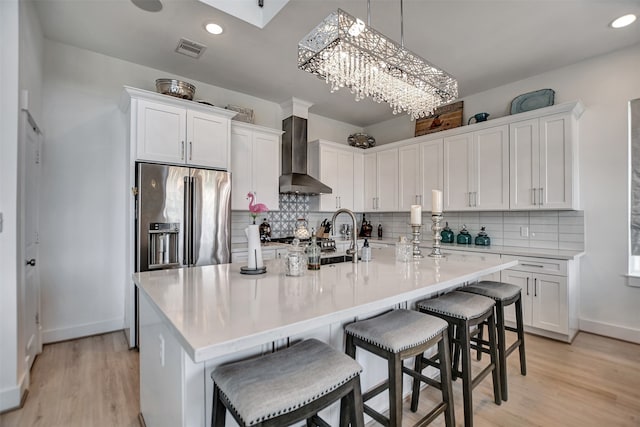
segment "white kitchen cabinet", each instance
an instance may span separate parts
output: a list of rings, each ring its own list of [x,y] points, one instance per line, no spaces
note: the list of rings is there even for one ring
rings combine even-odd
[[[443,190],[443,139],[438,139],[430,141],[404,146],[398,149],[399,202],[398,211],[409,211],[412,204],[421,204],[424,211],[430,211],[432,207],[431,190],[436,189]]]
[[[508,125],[503,125],[483,129],[473,132],[465,133],[444,138],[444,209],[452,211],[477,210],[505,210],[509,208],[509,156]]]
[[[569,112],[521,121],[510,124],[510,209],[578,209],[577,144],[577,126],[575,116]]]
[[[369,211],[375,210],[380,211],[396,211],[398,208],[398,148],[393,148],[365,154],[364,157],[364,199],[365,203],[364,210]]]
[[[519,259],[519,265],[501,272],[501,281],[519,286],[522,290],[523,319],[526,331],[570,342],[578,331],[578,271],[575,260],[556,260],[539,258],[517,257],[519,258],[504,256],[505,259]],[[515,323],[515,313],[513,305],[505,308],[505,319],[510,322]]]
[[[130,109],[131,147],[137,161],[145,161],[196,166],[224,170],[229,168],[230,122],[234,112],[140,89],[125,87],[125,110]]]
[[[256,203],[262,203],[272,210],[279,210],[279,205],[280,141],[281,131],[240,122],[233,122],[231,128],[231,166],[230,170],[232,174],[232,210],[248,210],[247,193],[256,192]]]
[[[312,199],[311,209],[321,211],[334,211],[341,208],[355,210],[354,199],[354,152],[352,147],[321,140],[310,141],[308,146],[309,160],[308,166],[310,175],[332,188],[332,194],[324,194]]]

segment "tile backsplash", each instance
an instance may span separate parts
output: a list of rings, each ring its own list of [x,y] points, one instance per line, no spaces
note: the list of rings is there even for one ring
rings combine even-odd
[[[584,213],[579,211],[491,211],[489,212],[445,212],[442,226],[446,221],[455,234],[465,225],[472,236],[476,235],[484,225],[493,245],[556,249],[584,250]],[[271,211],[261,217],[255,218],[258,225],[265,217],[271,226],[273,237],[292,236],[298,217],[307,220],[309,229],[317,229],[324,218],[331,219],[333,212],[310,212],[309,207],[309,196],[280,194],[280,211]],[[366,213],[366,219],[373,224],[372,237],[376,239],[378,225],[382,225],[384,239],[396,239],[401,235],[411,236],[409,224],[409,212],[385,213]],[[247,242],[243,229],[253,222],[248,211],[232,211],[232,243]],[[431,219],[430,213],[426,212],[423,215],[423,233],[421,239],[425,241],[431,241],[431,233],[430,229]],[[334,226],[338,238],[342,224],[352,224],[348,215],[342,214],[337,217]],[[356,213],[359,228],[362,221],[362,213]]]

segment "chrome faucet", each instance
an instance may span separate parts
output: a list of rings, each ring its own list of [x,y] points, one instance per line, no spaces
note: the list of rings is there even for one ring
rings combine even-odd
[[[358,263],[358,254],[357,239],[355,231],[357,228],[357,221],[354,213],[350,210],[345,208],[341,208],[334,213],[332,217],[331,224],[334,224],[333,230],[335,230],[335,221],[336,217],[341,213],[347,213],[351,218],[353,223],[352,228],[351,239],[352,242],[350,248],[346,251],[347,255],[352,255],[352,263]]]

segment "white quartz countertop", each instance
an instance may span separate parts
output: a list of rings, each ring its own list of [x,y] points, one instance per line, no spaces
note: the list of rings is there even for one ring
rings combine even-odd
[[[373,261],[354,264],[349,262],[324,266],[318,271],[306,271],[302,277],[289,277],[284,274],[281,260],[265,261],[268,273],[260,275],[240,275],[241,264],[228,264],[137,273],[133,275],[134,282],[148,298],[156,311],[174,333],[195,363],[308,331],[335,322],[343,321],[416,298],[427,297],[458,286],[464,282],[516,265],[518,261],[502,261],[479,255],[453,254],[441,259],[427,257],[414,262],[404,263],[396,262],[394,247],[373,250]]]

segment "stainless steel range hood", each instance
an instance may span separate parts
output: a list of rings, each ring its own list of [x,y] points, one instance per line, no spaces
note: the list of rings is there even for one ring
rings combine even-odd
[[[280,193],[290,193],[314,195],[321,194],[332,194],[332,189],[318,180],[307,174],[307,119],[293,115],[284,119],[282,127],[284,133],[282,137],[282,174],[279,179],[279,183]]]

